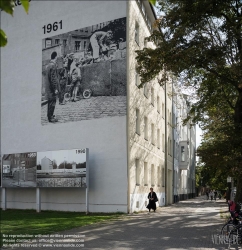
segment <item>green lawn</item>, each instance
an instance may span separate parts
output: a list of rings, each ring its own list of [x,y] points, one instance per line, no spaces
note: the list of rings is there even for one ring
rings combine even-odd
[[[1,220],[0,224],[1,234],[13,234],[11,235],[26,234],[34,235],[41,234],[48,234],[61,231],[92,224],[119,218],[125,215],[120,213],[110,214],[95,213],[87,215],[85,213],[75,212],[46,211],[38,213],[34,210],[8,210],[4,211],[0,211],[1,216]]]

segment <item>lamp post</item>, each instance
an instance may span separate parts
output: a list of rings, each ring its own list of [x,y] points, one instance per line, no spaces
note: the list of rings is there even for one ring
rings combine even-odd
[[[64,173],[65,171],[65,161],[66,157],[64,157]]]

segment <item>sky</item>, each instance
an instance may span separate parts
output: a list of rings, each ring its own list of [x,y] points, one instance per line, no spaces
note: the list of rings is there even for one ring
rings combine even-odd
[[[51,151],[41,152],[37,152],[37,164],[40,164],[42,159],[45,157],[49,158],[51,160],[55,160],[58,166],[59,164],[65,161],[68,163],[76,162],[77,164],[80,163],[86,162],[86,153],[77,153],[75,148],[71,150],[67,150]]]
[[[201,129],[197,124],[196,126],[196,147],[198,147],[200,145],[201,141],[202,130]]]

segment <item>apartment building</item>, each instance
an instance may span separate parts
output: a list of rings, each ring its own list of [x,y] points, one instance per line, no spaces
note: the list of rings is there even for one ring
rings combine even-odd
[[[16,7],[14,19],[3,12],[1,16],[1,23],[9,38],[8,46],[2,49],[1,58],[2,62],[1,67],[1,155],[89,148],[89,212],[131,212],[145,210],[148,201],[147,197],[150,187],[154,188],[159,200],[159,207],[174,203],[174,141],[180,145],[180,141],[174,139],[173,112],[173,82],[172,77],[161,87],[157,79],[145,84],[144,88],[138,88],[140,80],[136,70],[136,50],[156,46],[144,39],[151,34],[156,15],[149,1],[31,1],[29,15],[26,15],[20,6]],[[86,211],[86,188],[61,187],[59,188],[40,188],[42,210]],[[8,208],[32,209],[36,207],[36,188],[2,187],[1,204]],[[60,86],[55,98],[56,103],[50,102],[46,80],[48,74],[47,67],[57,54],[57,73]],[[79,69],[81,78],[78,98],[72,102],[66,96],[71,94],[72,80],[72,69]],[[54,106],[54,116],[50,119],[46,117]],[[83,94],[87,88],[92,95],[86,98]],[[193,172],[183,173],[192,178]]]
[[[190,198],[195,197],[195,168],[196,164],[195,160],[196,140],[196,131],[195,126],[192,126],[190,122],[183,124],[183,119],[185,119],[190,107],[188,100],[187,95],[183,94],[180,88],[175,83],[173,86],[173,129],[174,147],[174,202],[176,202]]]

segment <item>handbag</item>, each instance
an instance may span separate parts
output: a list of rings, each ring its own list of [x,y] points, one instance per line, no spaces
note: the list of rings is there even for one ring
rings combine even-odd
[[[158,198],[156,197],[154,200],[154,202],[158,202]]]

